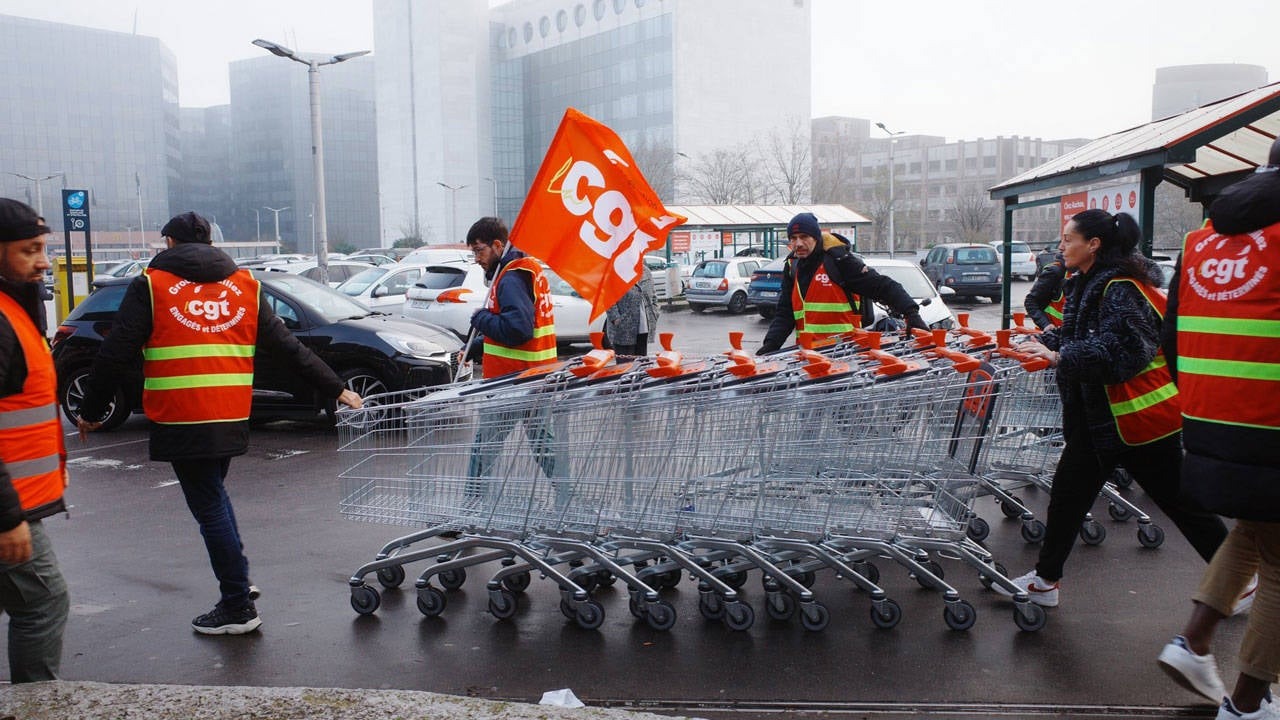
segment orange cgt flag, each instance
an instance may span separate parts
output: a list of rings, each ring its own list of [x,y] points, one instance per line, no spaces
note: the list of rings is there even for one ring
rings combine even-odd
[[[570,107],[565,113],[512,230],[510,239],[519,249],[545,262],[592,305],[591,320],[606,312],[642,275],[643,254],[664,245],[669,231],[687,219],[668,213],[641,173],[627,148],[610,128]]]

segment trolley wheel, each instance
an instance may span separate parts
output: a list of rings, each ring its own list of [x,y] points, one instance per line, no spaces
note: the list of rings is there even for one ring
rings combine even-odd
[[[569,620],[576,620],[577,613],[574,607],[567,598],[562,597],[559,604],[559,608],[562,614]]]
[[[390,566],[378,570],[376,574],[379,582],[385,589],[393,589],[399,587],[405,579],[406,574],[402,566]]]
[[[902,615],[901,607],[893,599],[887,599],[878,605],[873,604],[870,609],[870,613],[873,624],[882,629],[889,629],[895,627],[901,619]]]
[[[739,601],[725,603],[723,620],[726,626],[735,631],[744,631],[750,628],[754,622],[754,611],[750,604]]]
[[[645,619],[646,610],[644,601],[638,591],[632,591],[629,598],[628,607],[631,614],[637,619]]]
[[[466,569],[458,568],[459,569],[447,570],[438,574],[438,578],[441,585],[448,590],[456,590],[460,588],[464,585],[466,578]]]
[[[966,529],[966,533],[968,537],[976,542],[981,542],[989,536],[990,532],[990,527],[986,520],[980,517],[974,516],[970,520]]]
[[[966,601],[960,600],[953,603],[949,603],[944,606],[944,621],[951,630],[963,631],[970,629],[976,621],[976,611],[972,605]]]
[[[603,606],[598,602],[594,600],[588,600],[578,605],[576,618],[575,619],[579,627],[588,630],[596,630],[603,624],[605,617],[605,612]]]
[[[945,576],[943,569],[940,564],[931,559],[920,563],[923,567],[940,580],[943,580]],[[929,589],[932,587],[924,577],[912,573],[912,577],[924,588]]]
[[[794,615],[797,608],[797,604],[795,598],[786,592],[770,593],[766,600],[765,606],[767,615],[774,620],[783,621],[790,620]]]
[[[808,631],[817,632],[824,630],[828,625],[830,621],[830,613],[826,607],[820,603],[813,601],[813,602],[802,604],[800,611],[800,621],[803,628]]]
[[[599,579],[595,573],[588,573],[572,578],[582,589],[588,593],[592,592],[599,586]]]
[[[868,561],[861,561],[853,564],[853,569],[859,574],[873,584],[878,584],[880,579],[880,572],[877,566]]]
[[[422,614],[428,617],[437,617],[442,614],[446,607],[447,603],[447,596],[440,590],[432,586],[429,586],[418,589],[417,598],[417,607]]]
[[[735,589],[741,589],[746,583],[749,575],[744,571],[736,571],[727,574],[719,578],[726,584]]]
[[[508,590],[504,589],[489,592],[488,608],[490,613],[499,619],[507,619],[513,616],[517,609],[517,598],[515,594]]]
[[[350,600],[353,609],[360,615],[371,615],[380,607],[380,596],[378,592],[372,588],[365,585],[352,587]]]
[[[1163,542],[1166,535],[1160,526],[1153,524],[1144,524],[1139,526],[1138,531],[1138,539],[1142,547],[1150,549],[1158,548]]]
[[[1043,541],[1047,532],[1045,524],[1039,520],[1032,520],[1023,524],[1021,531],[1022,538],[1028,543],[1035,544]]]
[[[979,579],[983,586],[988,590],[992,589],[994,578],[986,574],[980,574]],[[1007,568],[998,562],[993,562],[992,567],[995,573],[1007,577]]]
[[[726,604],[720,596],[714,593],[703,593],[699,599],[699,611],[705,619],[715,621],[722,620],[724,617]]]
[[[596,573],[596,582],[598,587],[610,587],[614,585],[617,579],[612,573],[606,570],[601,570]]]
[[[1125,507],[1114,502],[1108,504],[1108,513],[1112,519],[1121,522],[1127,521],[1132,517],[1132,513]]]
[[[1095,520],[1090,519],[1085,521],[1080,527],[1079,534],[1083,542],[1089,545],[1099,545],[1106,539],[1106,529],[1099,523]]]
[[[1046,625],[1047,619],[1047,614],[1044,608],[1034,603],[1027,603],[1025,608],[1014,607],[1014,619],[1015,623],[1019,629],[1028,632],[1035,632],[1040,630]],[[1026,610],[1030,617],[1024,616],[1023,610]]]
[[[1022,511],[1021,507],[1023,502],[1017,496],[1009,495],[1017,504],[1002,502],[998,502],[999,507],[1006,518],[1015,519],[1021,517]]]
[[[527,590],[531,583],[531,576],[529,572],[522,572],[504,577],[501,581],[502,586],[516,594],[522,593]]]
[[[678,569],[661,572],[655,578],[655,582],[659,589],[671,589],[677,587],[680,583],[682,579],[682,572]]]
[[[1133,477],[1127,471],[1122,468],[1115,468],[1110,478],[1110,482],[1121,488],[1129,488],[1133,482]]]
[[[812,571],[804,571],[794,577],[797,581],[806,588],[812,588],[816,581],[816,574]]]
[[[674,606],[666,600],[660,600],[647,604],[645,620],[653,630],[664,631],[670,630],[675,624],[677,615]]]

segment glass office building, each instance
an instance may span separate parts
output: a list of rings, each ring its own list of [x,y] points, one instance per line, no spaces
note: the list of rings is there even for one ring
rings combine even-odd
[[[158,229],[170,218],[170,194],[180,166],[178,87],[174,55],[156,38],[0,15],[0,126],[0,195],[41,205],[52,229],[61,231],[61,187],[85,188],[91,191],[91,222],[94,231],[134,232],[143,224],[150,242],[158,241]],[[13,174],[37,178],[54,177],[36,184]]]

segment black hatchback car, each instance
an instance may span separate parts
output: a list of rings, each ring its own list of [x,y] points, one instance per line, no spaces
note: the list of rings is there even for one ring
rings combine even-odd
[[[380,393],[452,382],[461,343],[451,331],[428,323],[379,313],[326,286],[303,277],[286,273],[254,272],[254,276],[262,283],[267,302],[290,330],[333,369],[351,389],[364,397]],[[95,283],[97,290],[73,309],[57,329],[51,344],[58,377],[58,397],[65,416],[75,423],[91,364],[111,326],[131,278],[115,278]],[[255,354],[253,417],[257,419],[331,416],[335,402],[321,400],[298,375],[266,353]],[[142,361],[139,355],[137,371],[122,383],[102,428],[116,428],[141,407]]]

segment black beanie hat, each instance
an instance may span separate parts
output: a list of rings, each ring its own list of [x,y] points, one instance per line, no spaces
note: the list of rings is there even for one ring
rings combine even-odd
[[[817,219],[812,213],[804,212],[794,216],[788,224],[787,231],[788,238],[791,234],[801,233],[805,234],[821,242],[822,236],[822,232]]]
[[[46,226],[43,219],[29,206],[19,201],[7,198],[0,198],[0,242],[7,242],[25,240],[42,236],[51,232],[50,228]]]
[[[161,236],[172,238],[177,243],[212,243],[211,228],[207,220],[192,211],[175,216],[161,229]]]

